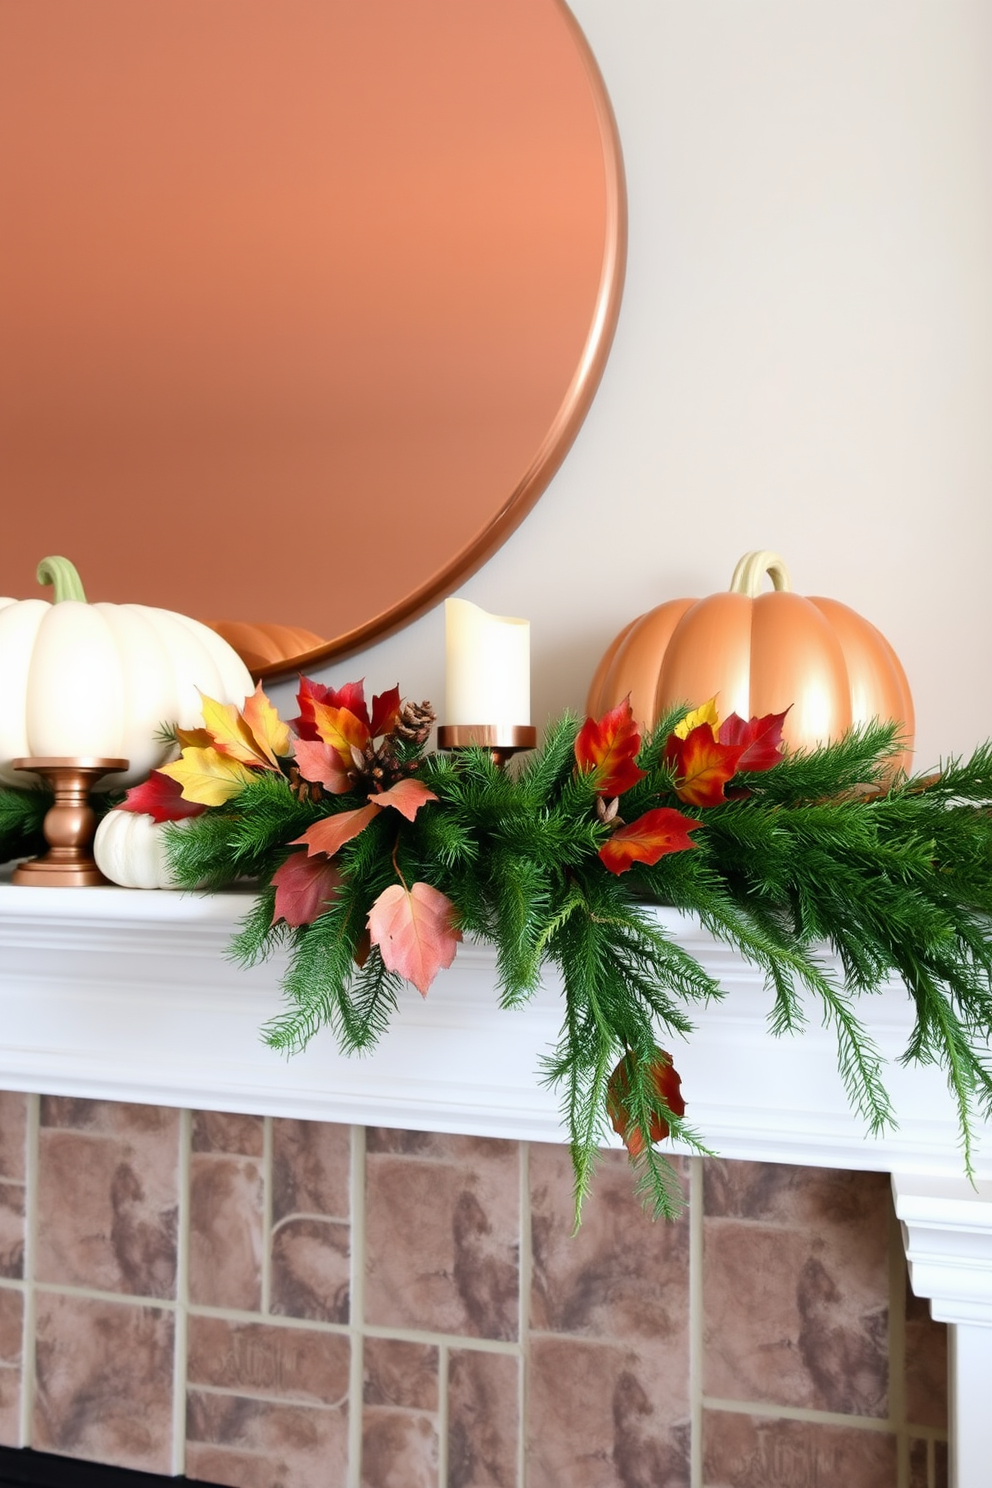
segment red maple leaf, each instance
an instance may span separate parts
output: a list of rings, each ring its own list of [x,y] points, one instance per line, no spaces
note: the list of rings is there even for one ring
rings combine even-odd
[[[300,710],[300,716],[291,722],[291,726],[301,739],[315,740],[319,738],[314,716],[314,703],[321,703],[337,708],[344,708],[360,719],[369,729],[369,717],[364,694],[364,679],[353,683],[347,683],[339,690],[306,677],[301,677],[297,700]]]
[[[638,1157],[645,1148],[644,1134],[630,1112],[631,1095],[636,1064],[635,1054],[628,1052],[614,1068],[607,1085],[607,1113],[614,1129],[620,1135],[632,1159]],[[668,1053],[656,1047],[656,1056],[649,1064],[646,1073],[660,1104],[673,1116],[684,1116],[685,1104],[681,1094],[681,1080]],[[669,1125],[659,1110],[651,1110],[647,1135],[652,1144],[669,1136]]]
[[[372,715],[370,729],[372,739],[389,733],[395,726],[399,718],[401,703],[398,685],[384,693],[373,697]]]
[[[738,771],[745,746],[722,743],[715,739],[709,723],[704,723],[691,730],[684,740],[670,733],[665,748],[664,760],[674,771],[676,796],[687,804],[703,807],[716,805],[725,802],[724,787]]]
[[[635,760],[642,742],[627,698],[599,719],[587,718],[575,740],[574,751],[578,769],[583,774],[593,774],[596,793],[604,797],[617,797],[645,777],[646,772],[637,767]]]
[[[403,884],[394,884],[383,891],[373,905],[367,921],[372,943],[379,946],[385,966],[411,981],[425,997],[438,970],[450,966],[462,936],[455,923],[455,911],[452,902],[436,888],[423,882],[415,882],[409,890]]]
[[[290,855],[274,874],[271,881],[276,889],[273,924],[281,919],[296,927],[311,924],[326,910],[338,891],[342,879],[338,869],[328,859],[320,857],[312,858],[305,851]]]
[[[649,811],[630,824],[620,827],[599,850],[599,857],[609,871],[617,875],[627,871],[635,861],[653,865],[664,855],[694,847],[687,833],[698,829],[703,825],[698,820],[684,816],[673,808],[663,807]]]
[[[184,799],[182,783],[155,770],[145,782],[128,790],[124,800],[116,809],[149,815],[158,823],[177,820],[201,814],[206,809],[204,805]]]
[[[720,744],[741,745],[744,750],[737,767],[739,771],[761,771],[770,769],[782,761],[782,734],[784,721],[789,709],[785,709],[782,713],[766,715],[760,718],[754,716],[747,722],[733,712],[720,725],[718,736]]]

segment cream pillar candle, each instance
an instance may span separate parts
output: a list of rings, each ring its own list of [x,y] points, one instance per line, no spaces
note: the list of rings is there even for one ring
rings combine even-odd
[[[445,724],[452,725],[493,724],[512,726],[530,723],[530,624],[527,620],[490,614],[470,602],[459,599],[448,599],[445,603],[446,639],[446,701]]]

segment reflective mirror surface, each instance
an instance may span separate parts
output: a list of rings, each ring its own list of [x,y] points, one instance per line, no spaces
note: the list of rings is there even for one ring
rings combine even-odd
[[[0,11],[0,179],[5,225],[0,248],[0,487],[6,524],[0,552],[0,594],[31,596],[37,559],[58,552],[76,562],[90,598],[156,604],[212,621],[270,623],[270,632],[229,632],[254,667],[274,675],[367,645],[455,588],[518,524],[561,461],[593,395],[612,338],[622,283],[625,229],[622,165],[609,103],[584,38],[561,0],[175,0],[151,6],[123,0],[23,0]]]

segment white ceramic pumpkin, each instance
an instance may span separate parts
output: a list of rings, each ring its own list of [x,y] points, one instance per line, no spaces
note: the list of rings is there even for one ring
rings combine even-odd
[[[106,813],[99,822],[93,842],[93,856],[101,871],[112,883],[129,888],[164,889],[177,887],[169,874],[165,848],[165,823],[156,823],[151,815],[114,809]],[[191,817],[174,824],[180,827]]]
[[[128,771],[102,778],[97,788],[103,790],[137,784],[169,756],[169,747],[156,737],[164,723],[189,728],[202,724],[200,692],[240,707],[254,688],[249,672],[232,647],[204,624],[175,612],[134,604],[87,603],[76,569],[64,558],[47,558],[38,566],[38,583],[54,585],[54,601],[0,599],[0,783],[24,786],[27,777],[9,766],[16,757],[93,756],[129,759]]]

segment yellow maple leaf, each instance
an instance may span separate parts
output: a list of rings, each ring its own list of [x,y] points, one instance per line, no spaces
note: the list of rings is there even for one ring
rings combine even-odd
[[[207,729],[218,751],[235,760],[258,767],[273,768],[264,752],[259,746],[249,725],[233,704],[223,704],[201,692],[203,718]]]
[[[703,724],[710,724],[714,739],[718,738],[720,720],[716,706],[716,695],[697,708],[688,713],[675,727],[673,731],[677,737],[684,740],[692,730]]]
[[[245,702],[242,717],[248,727],[258,749],[273,766],[277,767],[277,756],[288,756],[291,752],[291,734],[288,724],[282,721],[259,683],[254,692]]]
[[[219,806],[235,795],[256,777],[244,764],[212,747],[204,748],[185,748],[180,759],[169,764],[159,767],[160,773],[170,776],[181,785],[183,799],[207,806]]]

